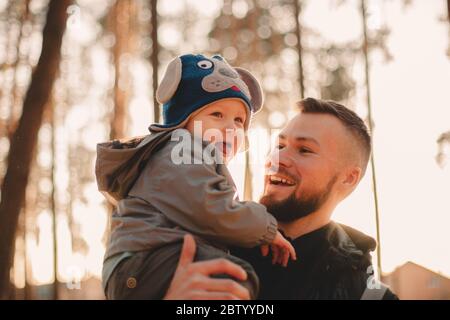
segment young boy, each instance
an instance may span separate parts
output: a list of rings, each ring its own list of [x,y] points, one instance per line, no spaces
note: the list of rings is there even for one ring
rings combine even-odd
[[[105,256],[102,279],[107,299],[160,299],[164,297],[176,268],[185,233],[193,233],[197,243],[196,261],[220,258],[226,258],[242,266],[248,274],[247,280],[241,283],[248,288],[252,298],[256,298],[259,290],[258,278],[253,269],[248,263],[229,254],[227,246],[231,245],[247,247],[262,246],[266,252],[268,244],[272,249],[273,261],[286,265],[289,257],[295,259],[295,251],[292,246],[277,230],[277,222],[265,207],[255,202],[242,202],[237,199],[235,185],[225,165],[240,149],[252,115],[262,107],[262,92],[257,80],[247,70],[230,67],[220,55],[208,59],[202,55],[187,55],[175,58],[169,65],[157,91],[157,99],[163,106],[164,125],[154,124],[150,126],[151,135],[123,143],[116,141],[98,145],[96,172],[99,189],[117,206],[112,216],[111,233]]]

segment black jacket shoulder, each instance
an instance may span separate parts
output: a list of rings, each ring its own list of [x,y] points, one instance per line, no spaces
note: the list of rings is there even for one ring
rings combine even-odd
[[[326,236],[329,243],[328,251],[316,262],[314,277],[313,275],[309,293],[311,299],[335,299],[339,300],[346,299],[359,300],[370,285],[377,281],[374,275],[374,270],[372,264],[371,253],[376,247],[376,243],[374,239],[357,230],[342,224],[332,222]],[[385,300],[392,300],[399,299],[388,288],[379,298]]]

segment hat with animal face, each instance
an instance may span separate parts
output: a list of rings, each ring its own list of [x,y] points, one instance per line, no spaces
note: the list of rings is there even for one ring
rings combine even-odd
[[[175,58],[169,64],[156,93],[156,98],[163,106],[163,124],[153,124],[149,127],[150,131],[164,131],[184,126],[191,115],[211,103],[225,98],[238,98],[247,106],[247,119],[245,125],[247,129],[252,114],[256,113],[261,109],[263,102],[263,94],[258,80],[248,71],[239,67],[233,68],[220,56],[215,56],[208,58],[202,55],[187,54]]]

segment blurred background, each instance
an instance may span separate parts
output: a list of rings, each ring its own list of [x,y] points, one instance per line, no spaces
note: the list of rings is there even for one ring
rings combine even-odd
[[[147,134],[148,124],[160,121],[160,109],[155,101],[154,92],[168,62],[177,55],[188,53],[221,54],[233,65],[247,68],[261,80],[266,94],[265,108],[254,120],[249,152],[240,154],[230,166],[242,198],[258,200],[262,191],[263,165],[272,137],[296,111],[295,102],[305,97],[337,100],[357,112],[373,128],[374,156],[367,173],[357,190],[335,212],[334,219],[367,233],[379,241],[379,251],[373,254],[377,273],[402,299],[450,299],[450,33],[450,0],[94,0],[0,0],[0,299],[103,299],[100,278],[111,209],[97,190],[94,173],[96,144],[111,139]]]

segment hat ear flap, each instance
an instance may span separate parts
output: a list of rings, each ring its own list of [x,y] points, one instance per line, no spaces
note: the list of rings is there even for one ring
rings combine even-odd
[[[181,57],[177,57],[171,61],[168,65],[162,80],[157,89],[156,94],[157,101],[162,104],[163,104],[170,100],[174,95],[176,91],[181,80],[182,72],[182,62],[180,58]]]
[[[251,97],[251,101],[252,112],[255,113],[259,111],[262,107],[264,99],[263,92],[259,82],[250,72],[244,69],[239,67],[233,68],[237,71],[241,78],[247,86],[249,90]]]

